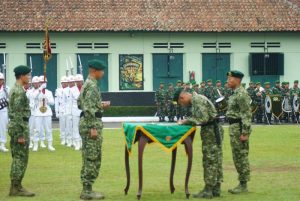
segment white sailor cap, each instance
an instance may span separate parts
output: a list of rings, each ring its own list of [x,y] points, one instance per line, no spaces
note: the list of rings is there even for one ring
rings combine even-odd
[[[35,76],[32,78],[32,83],[39,83],[39,77]]]
[[[81,74],[77,74],[76,76],[75,74],[75,81],[83,81],[83,76]]]

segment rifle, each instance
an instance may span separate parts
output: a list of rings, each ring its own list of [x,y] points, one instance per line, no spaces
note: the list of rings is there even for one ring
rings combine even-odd
[[[78,53],[77,58],[78,56],[79,66],[79,70],[81,75],[83,75],[83,69],[80,56]]]

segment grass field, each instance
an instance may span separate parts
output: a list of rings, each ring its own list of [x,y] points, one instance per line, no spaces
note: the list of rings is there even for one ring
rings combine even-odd
[[[227,192],[228,188],[234,187],[237,183],[237,175],[232,162],[228,133],[228,128],[224,128],[226,132],[223,149],[224,153],[224,182],[222,186],[222,197],[214,200],[261,201],[295,201],[300,200],[300,126],[254,126],[251,138],[250,158],[251,166],[251,182],[249,182],[249,193],[241,195],[232,195]],[[30,152],[29,164],[23,184],[27,188],[35,192],[37,197],[31,198],[11,198],[7,196],[10,183],[9,176],[11,159],[10,154],[0,153],[0,201],[22,200],[43,201],[78,201],[81,190],[80,179],[79,175],[81,166],[81,153],[59,145],[58,134],[56,130],[55,137],[56,152],[51,153],[44,149],[36,153]],[[104,134],[103,161],[100,175],[95,184],[94,189],[105,193],[107,200],[119,201],[136,200],[136,196],[138,180],[137,169],[137,146],[134,146],[133,153],[130,159],[132,180],[128,195],[124,196],[123,189],[126,181],[124,163],[124,138],[120,129],[113,130],[105,129]],[[174,201],[185,200],[184,187],[184,180],[187,161],[183,146],[179,146],[175,175],[175,192],[172,196],[169,191],[169,177],[171,154],[167,154],[157,145],[146,146],[144,158],[144,184],[142,200],[157,201],[163,200]],[[198,130],[194,143],[194,158],[190,183],[190,192],[194,193],[203,188],[201,144]]]

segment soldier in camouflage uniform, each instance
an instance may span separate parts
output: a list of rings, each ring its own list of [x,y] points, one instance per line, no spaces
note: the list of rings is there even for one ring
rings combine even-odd
[[[264,108],[262,93],[261,88],[261,84],[262,83],[258,82],[257,81],[256,86],[254,100],[254,101],[257,105],[257,110],[255,111],[255,115],[256,123],[262,123],[263,115],[263,106]]]
[[[210,79],[206,81],[207,85],[205,92],[205,96],[212,102],[214,102],[214,87],[212,85],[212,80]]]
[[[200,83],[199,94],[201,95],[205,95],[206,83],[207,82],[203,81]]]
[[[184,114],[183,113],[183,108],[180,104],[176,104],[176,115],[177,121],[181,119],[183,119]],[[182,87],[182,81],[180,80],[178,80],[174,89],[174,91],[176,91],[180,89],[184,89]]]
[[[203,95],[199,95],[195,93],[191,94],[191,93],[184,91],[175,93],[177,94],[173,97],[182,105],[191,105],[191,109],[192,113],[190,117],[185,120],[179,121],[178,124],[201,125],[201,131],[203,162],[205,188],[197,194],[193,195],[196,198],[207,198],[220,197],[221,191],[221,182],[223,181],[222,158],[222,148],[223,130],[216,118],[217,116],[217,112],[212,102]]]
[[[299,105],[300,92],[300,88],[298,86],[298,82],[300,81],[296,80],[295,79],[293,88],[290,89],[290,95],[291,105],[293,106],[293,103],[294,97],[297,96],[298,98],[298,103]],[[299,123],[299,109],[298,111],[294,111],[294,107],[293,107],[292,108],[292,121],[295,123]]]
[[[228,103],[228,110],[226,114],[230,125],[229,127],[230,139],[234,163],[239,176],[238,178],[240,182],[238,186],[234,188],[229,190],[230,193],[235,194],[243,193],[248,191],[247,187],[247,183],[250,179],[250,167],[248,158],[249,150],[249,138],[251,131],[251,113],[250,102],[251,100],[247,92],[241,85],[241,81],[244,75],[238,71],[231,71],[227,73],[228,79],[228,86],[234,90],[233,96],[230,96]]]
[[[157,106],[157,114],[159,117],[159,122],[161,122],[165,121],[165,94],[166,92],[164,88],[164,84],[162,81],[160,84],[160,88],[156,91],[155,96],[155,102]]]
[[[278,79],[275,83],[275,85],[272,89],[272,93],[275,94],[281,94],[282,88],[280,86],[280,82]]]
[[[20,65],[14,69],[16,80],[17,80],[14,86],[10,92],[9,99],[10,101],[8,109],[8,115],[10,119],[8,126],[8,133],[11,138],[10,145],[11,146],[12,162],[10,175],[11,181],[11,185],[9,195],[12,196],[22,196],[31,197],[36,194],[29,192],[24,188],[22,186],[22,181],[27,167],[29,155],[29,129],[28,124],[30,113],[29,101],[27,98],[25,91],[23,87],[29,82],[30,67]]]
[[[90,200],[93,199],[104,199],[104,195],[93,191],[92,186],[98,176],[101,164],[102,152],[102,144],[103,138],[102,131],[103,127],[102,118],[103,109],[109,107],[109,102],[102,102],[101,94],[100,90],[97,85],[97,80],[100,80],[104,75],[104,70],[107,66],[100,61],[95,59],[88,62],[89,68],[89,75],[87,79],[82,88],[78,101],[78,108],[82,110],[79,126],[79,130],[82,141],[82,161],[81,180],[83,187],[80,197],[82,199]]]
[[[193,85],[193,91],[198,94],[199,94],[199,84],[195,83]]]
[[[264,91],[262,93],[263,100],[264,110],[265,124],[272,124],[271,120],[272,114],[273,113],[268,113],[265,109],[266,98],[267,96],[272,94],[272,91],[270,87],[270,82],[265,82],[264,85]]]
[[[165,95],[166,106],[167,110],[167,114],[169,121],[170,122],[174,122],[174,120],[176,113],[175,106],[173,102],[174,90],[173,84],[171,83],[169,83],[168,89]]]

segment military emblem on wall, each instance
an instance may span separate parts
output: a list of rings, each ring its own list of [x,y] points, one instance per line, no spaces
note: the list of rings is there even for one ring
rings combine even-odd
[[[122,90],[142,90],[144,89],[143,80],[143,55],[120,55],[119,58],[119,66],[120,64],[119,73],[119,89]]]

